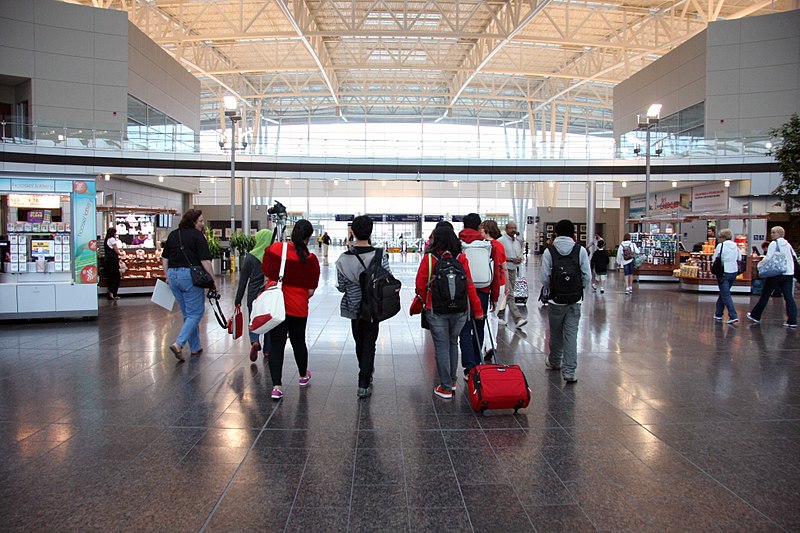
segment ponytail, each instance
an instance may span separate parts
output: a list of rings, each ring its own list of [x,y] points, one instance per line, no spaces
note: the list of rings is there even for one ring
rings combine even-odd
[[[313,233],[313,226],[308,220],[302,219],[295,224],[291,234],[291,240],[294,245],[300,261],[301,263],[305,263],[310,252],[307,246],[306,242]]]

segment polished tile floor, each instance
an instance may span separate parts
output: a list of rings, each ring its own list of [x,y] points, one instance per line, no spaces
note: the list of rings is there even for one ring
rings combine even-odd
[[[348,322],[339,317],[334,267],[329,265],[314,299],[307,334],[313,383],[301,391],[292,357],[287,353],[285,398],[278,404],[269,399],[270,380],[262,359],[251,365],[246,342],[231,340],[208,313],[203,325],[204,354],[179,365],[167,349],[179,329],[180,317],[152,305],[147,297],[127,297],[113,304],[102,299],[98,321],[2,323],[0,330],[0,531],[321,531],[451,531],[800,531],[800,350],[797,330],[785,330],[782,301],[771,301],[760,326],[719,324],[712,320],[714,296],[680,293],[674,285],[644,284],[625,297],[620,275],[612,275],[606,295],[589,294],[583,306],[579,340],[579,383],[568,386],[542,366],[547,347],[546,310],[531,300],[523,332],[504,327],[499,333],[501,359],[522,365],[534,393],[530,407],[518,415],[475,416],[461,391],[453,402],[434,397],[435,372],[431,339],[406,312],[381,325],[373,397],[356,399],[357,366]],[[403,302],[410,302],[417,258],[395,256],[391,265],[404,284]],[[734,297],[743,317],[751,297]],[[224,284],[224,307],[231,308],[232,289]],[[538,270],[533,260],[526,268],[532,283]]]

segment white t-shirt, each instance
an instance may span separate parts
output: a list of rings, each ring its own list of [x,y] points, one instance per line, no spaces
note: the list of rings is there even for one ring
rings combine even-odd
[[[721,255],[721,259],[725,273],[738,273],[738,266],[737,261],[741,260],[741,252],[735,242],[727,240],[718,244],[712,257],[712,261],[715,261],[717,257]]]
[[[113,249],[119,242],[115,237],[112,237],[108,239],[107,242],[108,247]]]

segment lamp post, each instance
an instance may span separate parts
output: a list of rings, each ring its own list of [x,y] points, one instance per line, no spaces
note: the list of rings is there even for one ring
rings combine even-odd
[[[239,115],[236,97],[232,95],[227,95],[223,98],[225,110],[225,116],[229,118],[231,122],[231,171],[230,194],[231,210],[230,214],[231,234],[231,240],[235,231],[235,163],[236,141],[236,123],[241,119],[241,115]],[[233,254],[232,248],[230,253]]]
[[[645,118],[637,114],[638,130],[644,129],[646,132],[645,146],[646,150],[646,177],[645,206],[645,218],[649,217],[650,205],[650,186],[651,172],[650,131],[652,127],[658,125],[660,117],[661,104],[652,104],[648,110]]]

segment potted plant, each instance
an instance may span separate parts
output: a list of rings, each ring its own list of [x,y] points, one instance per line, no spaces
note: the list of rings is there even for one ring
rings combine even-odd
[[[221,275],[221,256],[222,250],[220,240],[217,236],[214,235],[210,228],[206,228],[206,236],[212,259],[212,269],[215,275]]]
[[[255,237],[251,235],[245,235],[242,231],[238,231],[233,234],[230,242],[231,248],[235,249],[240,257],[248,253],[255,245]]]

